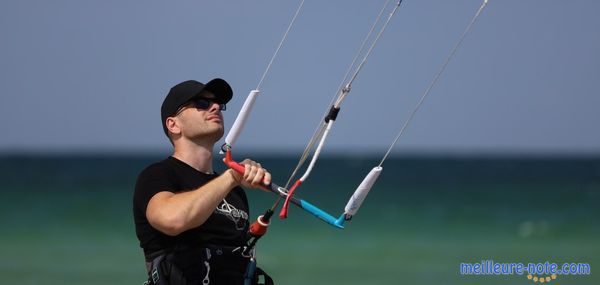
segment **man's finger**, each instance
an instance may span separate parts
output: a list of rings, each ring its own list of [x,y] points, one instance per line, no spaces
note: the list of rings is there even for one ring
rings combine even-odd
[[[265,169],[265,174],[263,180],[264,184],[267,185],[271,184],[271,178],[272,180],[271,174],[267,171]]]
[[[261,181],[262,182],[265,172],[263,168],[258,168],[257,166],[257,171],[255,175],[253,177],[252,182],[251,184],[255,186],[260,186]]]

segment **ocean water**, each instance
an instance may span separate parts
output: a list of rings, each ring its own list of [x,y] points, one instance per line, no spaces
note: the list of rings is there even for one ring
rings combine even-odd
[[[287,220],[274,220],[268,233],[258,244],[258,264],[273,276],[277,284],[536,284],[524,275],[501,276],[466,276],[459,273],[461,262],[476,263],[486,260],[509,263],[573,262],[590,264],[592,275],[559,275],[551,284],[600,284],[600,275],[594,274],[600,266],[600,158],[430,157],[395,157],[386,162],[383,173],[358,213],[343,230],[333,228],[293,206]],[[142,253],[135,236],[131,211],[131,198],[136,176],[149,163],[162,159],[160,155],[134,156],[90,154],[86,155],[3,155],[0,159],[0,175],[2,183],[0,206],[1,235],[0,240],[0,284],[140,284],[146,279]],[[378,157],[338,157],[322,157],[310,178],[296,194],[338,216],[351,194],[369,170],[378,163]],[[263,157],[255,158],[272,172],[278,184],[284,184],[295,162],[295,157]],[[275,195],[257,190],[248,190],[253,219],[273,203]]]

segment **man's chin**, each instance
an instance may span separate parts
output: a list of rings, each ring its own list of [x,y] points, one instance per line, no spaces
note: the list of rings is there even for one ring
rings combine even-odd
[[[209,140],[214,142],[215,143],[221,139],[223,137],[224,133],[224,128],[216,128],[209,132],[207,132],[199,136],[198,138],[204,140],[209,139]]]

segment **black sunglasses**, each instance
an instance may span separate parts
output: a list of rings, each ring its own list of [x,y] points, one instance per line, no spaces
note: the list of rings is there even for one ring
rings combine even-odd
[[[221,111],[225,111],[226,109],[226,104],[224,103],[219,103],[215,101],[212,99],[201,97],[196,97],[191,99],[178,110],[177,113],[178,115],[184,108],[184,107],[190,105],[188,104],[193,104],[193,107],[199,110],[205,110],[209,109],[212,104],[215,103],[219,104],[219,110]]]

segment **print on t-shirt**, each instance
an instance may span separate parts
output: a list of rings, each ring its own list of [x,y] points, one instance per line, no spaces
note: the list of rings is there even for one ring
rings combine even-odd
[[[248,219],[248,213],[242,210],[237,209],[232,205],[228,203],[224,198],[222,202],[216,209],[216,213],[224,215],[229,219],[234,222],[237,230],[243,230],[245,226]]]

